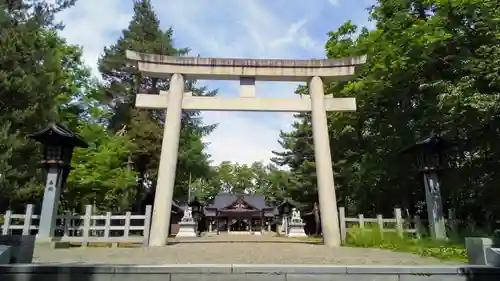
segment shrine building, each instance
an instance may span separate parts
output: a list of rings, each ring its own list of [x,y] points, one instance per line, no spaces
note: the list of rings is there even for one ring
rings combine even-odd
[[[222,232],[233,234],[248,234],[259,235],[266,231],[271,231],[272,226],[275,222],[274,218],[278,213],[277,207],[266,205],[264,196],[243,194],[219,193],[215,198],[212,204],[206,205],[199,223],[202,230],[219,234]],[[179,223],[182,217],[184,206],[174,202],[172,206],[170,235],[176,235],[179,228]]]

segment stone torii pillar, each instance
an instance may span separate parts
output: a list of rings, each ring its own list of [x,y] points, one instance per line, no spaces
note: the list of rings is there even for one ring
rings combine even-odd
[[[185,57],[173,57],[126,51],[127,59],[145,76],[159,78],[171,77],[169,92],[162,91],[159,95],[137,94],[136,104],[137,108],[163,109],[167,108],[164,133],[150,235],[149,246],[166,246],[169,229],[179,143],[182,110],[219,111],[298,112],[312,112],[312,121],[318,189],[324,244],[330,247],[340,247],[340,232],[327,124],[326,111],[356,111],[356,103],[354,98],[336,98],[324,95],[323,80],[344,81],[350,79],[356,72],[356,68],[365,62],[365,57],[350,58],[335,60],[264,60],[242,59],[224,59]],[[240,98],[196,97],[189,93],[184,93],[184,79],[240,80]],[[266,81],[301,81],[309,83],[309,95],[299,98],[259,98],[255,96],[255,80]]]
[[[170,218],[173,196],[178,155],[179,142],[181,126],[182,106],[185,82],[183,75],[175,73],[171,78],[169,93],[167,97],[170,105],[166,111],[165,123],[160,158],[159,171],[157,181],[154,203],[149,245],[154,246],[161,246],[166,245],[166,240],[169,234]]]
[[[332,247],[340,247],[340,232],[337,203],[333,174],[333,168],[332,163],[326,112],[324,94],[324,87],[322,79],[316,76],[309,81],[309,91],[311,99],[312,115],[312,126],[315,160],[317,182],[320,212],[321,216],[322,230],[325,244]],[[329,205],[330,203],[334,206],[333,211]]]

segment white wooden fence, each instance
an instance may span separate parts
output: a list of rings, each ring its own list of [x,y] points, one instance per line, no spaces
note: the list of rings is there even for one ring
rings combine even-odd
[[[339,207],[339,221],[342,241],[346,243],[348,229],[356,228],[362,231],[371,231],[375,229],[365,227],[369,224],[376,225],[378,231],[382,234],[385,232],[396,232],[402,237],[406,234],[410,234],[419,239],[427,232],[428,227],[423,223],[427,223],[427,220],[422,220],[419,215],[411,219],[403,219],[401,208],[394,208],[394,218],[383,218],[381,214],[374,218],[365,218],[363,214],[359,214],[358,217],[352,218],[346,217],[345,211],[345,207]],[[456,232],[457,226],[454,210],[449,208],[448,213],[448,219],[445,219],[447,226],[452,232]]]
[[[112,215],[111,211],[103,215],[93,215],[92,205],[85,205],[85,215],[64,214],[58,216],[55,231],[60,236],[55,240],[58,241],[79,244],[84,247],[91,243],[111,243],[115,247],[119,243],[142,244],[147,247],[149,238],[152,206],[146,206],[145,214],[141,215],[132,215],[131,212],[126,212],[125,215]],[[38,228],[38,222],[32,222],[39,220],[39,215],[33,214],[34,206],[30,204],[26,206],[25,214],[14,214],[9,210],[2,216],[3,222],[0,226],[2,235],[16,234],[25,235],[32,235]]]

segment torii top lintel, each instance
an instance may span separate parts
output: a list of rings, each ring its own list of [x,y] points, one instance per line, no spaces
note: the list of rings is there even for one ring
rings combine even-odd
[[[345,81],[353,78],[359,67],[363,65],[366,61],[366,56],[342,58],[342,59],[285,60],[275,59],[239,59],[217,58],[183,57],[165,56],[161,55],[141,53],[133,51],[127,50],[126,55],[127,59],[144,74],[150,77],[164,78],[176,73],[180,73],[191,79],[224,80],[240,80],[241,77],[255,77],[256,80],[265,81],[307,81],[313,76],[321,77],[325,82],[336,81]]]

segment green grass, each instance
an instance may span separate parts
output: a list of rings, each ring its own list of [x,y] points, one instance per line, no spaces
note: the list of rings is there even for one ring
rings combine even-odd
[[[359,228],[350,228],[348,232],[345,246],[351,247],[372,248],[377,248],[400,252],[404,252],[416,254],[426,257],[433,257],[441,260],[463,262],[467,262],[467,255],[466,250],[462,244],[451,242],[453,241],[437,241],[426,238],[418,239],[406,237],[401,237],[396,233],[390,232],[380,233],[378,226],[369,227],[365,227],[364,231]],[[315,242],[321,242],[323,238],[317,237],[310,237],[304,240]]]

